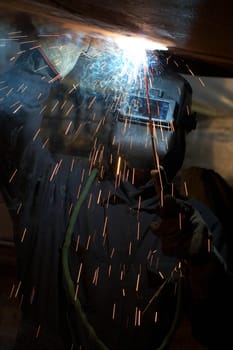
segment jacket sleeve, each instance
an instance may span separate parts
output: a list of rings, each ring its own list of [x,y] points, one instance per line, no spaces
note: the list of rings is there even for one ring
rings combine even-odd
[[[233,348],[232,332],[232,328],[230,320],[233,313],[233,276],[227,265],[227,261],[226,250],[223,230],[218,218],[213,215],[211,211],[203,205],[194,200],[193,203],[197,209],[198,209],[208,225],[209,229],[213,236],[212,252],[209,261],[202,265],[190,265],[190,277],[192,289],[191,294],[191,318],[193,333],[194,337],[210,349],[227,349]]]
[[[43,113],[42,110],[48,97],[53,84],[54,72],[49,68],[40,52],[36,49],[32,50],[27,49],[18,59],[11,69],[3,73],[0,77],[0,179],[1,187],[0,187],[8,207],[13,210],[15,206],[15,199],[18,195],[17,191],[18,183],[15,187],[11,178],[17,170],[21,162],[22,156],[26,146],[27,146],[39,130]]]

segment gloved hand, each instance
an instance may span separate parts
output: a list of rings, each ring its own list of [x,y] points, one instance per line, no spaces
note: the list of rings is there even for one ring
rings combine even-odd
[[[210,253],[210,249],[211,235],[208,230],[208,228],[198,211],[185,201],[183,200],[177,199],[171,196],[165,196],[164,199],[163,206],[159,208],[157,212],[161,219],[160,221],[151,223],[151,229],[155,235],[156,235],[161,239],[162,249],[163,253],[168,256],[176,256],[177,258],[184,259],[201,264],[209,259]]]

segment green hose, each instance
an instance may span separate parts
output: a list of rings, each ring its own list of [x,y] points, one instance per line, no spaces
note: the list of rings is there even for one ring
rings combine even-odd
[[[69,253],[69,249],[71,244],[71,240],[74,227],[80,210],[82,205],[86,198],[92,184],[98,172],[98,169],[94,168],[91,173],[81,193],[80,197],[75,206],[71,216],[70,220],[65,237],[65,240],[62,249],[62,261],[63,275],[66,286],[66,290],[69,298],[74,307],[77,314],[87,332],[90,337],[96,344],[101,350],[109,350],[104,344],[98,337],[93,327],[89,323],[85,313],[83,311],[80,303],[78,299],[75,299],[75,289],[73,281],[70,274],[69,265],[69,261],[68,257]]]
[[[173,321],[169,330],[164,338],[163,342],[160,345],[156,350],[165,350],[168,345],[171,339],[171,338],[175,331],[179,320],[181,307],[182,295],[182,277],[179,275],[177,291],[177,295],[176,308],[174,317]]]

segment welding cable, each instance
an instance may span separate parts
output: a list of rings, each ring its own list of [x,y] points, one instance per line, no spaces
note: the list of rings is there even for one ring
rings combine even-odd
[[[104,343],[99,339],[94,329],[88,321],[86,315],[83,311],[79,300],[75,298],[75,289],[73,281],[70,274],[69,265],[69,259],[68,259],[70,244],[71,246],[71,239],[74,227],[81,207],[87,196],[91,186],[98,173],[98,169],[94,168],[91,173],[88,179],[75,206],[70,219],[66,233],[64,243],[62,249],[62,261],[63,275],[67,293],[70,300],[73,305],[78,316],[81,322],[88,334],[91,338],[96,344],[100,350],[108,350]]]
[[[163,350],[167,349],[167,345],[168,346],[172,336],[174,333],[177,327],[179,319],[180,319],[181,308],[182,296],[182,272],[180,268],[179,275],[177,285],[177,294],[176,307],[174,317],[171,325],[170,328],[164,338],[162,342],[158,348],[155,349],[158,350]]]

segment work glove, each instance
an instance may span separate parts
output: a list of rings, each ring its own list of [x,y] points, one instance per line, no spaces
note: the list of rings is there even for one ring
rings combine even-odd
[[[151,229],[154,234],[160,238],[163,253],[168,256],[174,256],[180,259],[188,260],[195,263],[200,264],[208,260],[210,255],[211,235],[206,224],[197,210],[190,205],[187,201],[178,199],[168,195],[164,197],[163,204],[157,211],[157,213],[160,218],[159,222],[151,222]]]

